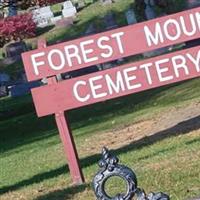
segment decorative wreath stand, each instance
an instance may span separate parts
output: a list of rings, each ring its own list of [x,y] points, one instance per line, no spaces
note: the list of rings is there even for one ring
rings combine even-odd
[[[144,190],[137,187],[137,178],[134,172],[129,168],[123,165],[119,165],[119,159],[115,156],[111,155],[107,148],[104,147],[102,153],[102,158],[99,163],[100,170],[96,175],[94,178],[93,183],[93,188],[96,196],[98,200],[129,200],[133,199],[134,196],[136,196],[137,200],[170,200],[169,196],[168,195],[161,192],[157,193],[151,193],[147,195],[145,194]],[[116,177],[114,176],[119,177],[126,181],[127,187],[127,191],[126,193],[118,194],[114,197],[110,197],[105,191],[105,183],[112,177]]]

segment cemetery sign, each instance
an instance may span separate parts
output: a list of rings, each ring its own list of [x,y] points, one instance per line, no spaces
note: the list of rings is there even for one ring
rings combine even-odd
[[[106,62],[118,59],[135,54],[141,53],[199,38],[200,36],[200,8],[193,9],[142,23],[121,28],[63,43],[47,47],[43,44],[36,50],[28,52],[22,54],[24,64],[27,76],[29,81],[48,78],[48,83],[47,85],[32,89],[32,95],[38,116],[44,116],[54,114],[67,157],[70,170],[74,183],[80,183],[84,181],[83,175],[79,165],[78,158],[72,135],[70,130],[70,126],[66,121],[64,111],[123,96],[153,88],[193,78],[200,76],[200,47],[195,47],[188,50],[183,50],[150,59],[128,64],[114,68],[67,80],[57,82],[56,78],[52,76],[97,64]]]
[[[42,78],[59,74],[98,64],[107,62],[132,55],[142,53],[167,46],[190,40],[196,39],[200,37],[200,8],[197,8],[176,14],[133,25],[98,34],[59,44],[50,46],[44,49],[39,49],[25,53],[23,56],[24,64],[27,75],[29,81],[37,80]]]

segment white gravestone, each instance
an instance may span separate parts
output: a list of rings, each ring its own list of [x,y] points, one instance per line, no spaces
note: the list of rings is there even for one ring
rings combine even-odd
[[[34,21],[37,25],[37,27],[44,27],[48,26],[51,20],[52,17],[53,19],[54,15],[52,11],[51,12],[50,6],[46,6],[48,7],[44,7],[34,10],[33,13],[33,19]]]
[[[74,7],[71,1],[67,1],[63,3],[63,7],[62,14],[64,18],[68,18],[73,17],[76,15],[77,11],[75,5]]]

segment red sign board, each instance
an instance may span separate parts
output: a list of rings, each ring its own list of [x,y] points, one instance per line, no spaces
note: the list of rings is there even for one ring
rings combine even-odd
[[[54,114],[60,135],[68,161],[70,171],[75,183],[81,183],[85,180],[79,166],[77,153],[69,125],[66,121],[64,111],[119,97],[161,86],[193,78],[200,76],[200,46],[133,63],[102,71],[72,79],[58,82],[54,79],[49,77],[101,63],[103,63],[132,55],[141,53],[190,40],[200,38],[200,8],[195,9],[164,17],[138,24],[121,28],[106,32],[51,46],[43,48],[46,45],[40,41],[40,48],[26,53],[22,55],[27,77],[29,81],[45,78],[49,78],[48,79],[48,85],[32,89],[32,94],[38,117]]]
[[[29,81],[37,80],[43,78],[75,70],[89,66],[114,60],[124,57],[145,52],[166,46],[175,44],[190,40],[195,39],[200,37],[200,8],[197,8],[176,14],[137,24],[90,36],[55,45],[50,46],[44,49],[39,49],[27,52],[22,55],[27,76]]]
[[[95,73],[54,84],[33,89],[32,93],[38,116],[43,116],[55,113],[59,113],[61,111],[80,107],[118,97],[157,87],[168,84],[200,76],[200,46],[197,47],[181,51],[134,63],[129,64]]]

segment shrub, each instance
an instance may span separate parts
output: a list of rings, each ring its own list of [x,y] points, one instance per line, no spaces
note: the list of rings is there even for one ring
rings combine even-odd
[[[35,35],[36,31],[36,25],[33,21],[32,18],[32,14],[28,13],[27,14],[19,15],[11,17],[8,17],[4,19],[0,20],[0,45],[2,48],[4,44],[12,40],[22,40],[26,38],[32,37]]]

